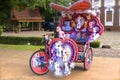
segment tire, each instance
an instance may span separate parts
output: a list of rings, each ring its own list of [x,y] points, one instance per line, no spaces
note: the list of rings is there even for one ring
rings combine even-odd
[[[31,70],[32,70],[32,72],[38,75],[42,75],[47,73],[49,71],[48,67],[49,65],[48,61],[49,57],[48,54],[46,54],[43,50],[39,50],[35,52],[34,52],[31,57],[29,61],[29,65]],[[39,57],[36,56],[40,55],[39,56]],[[43,61],[40,60],[41,58],[42,60]],[[37,62],[37,66],[36,64]],[[39,64],[39,65],[38,66],[38,64]]]
[[[86,70],[86,71],[90,69],[91,63],[92,65],[93,55],[92,48],[90,48],[86,51],[86,55],[84,61],[84,70]]]

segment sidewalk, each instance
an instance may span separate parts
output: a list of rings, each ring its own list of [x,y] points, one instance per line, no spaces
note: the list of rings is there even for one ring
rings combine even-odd
[[[116,49],[120,49],[120,32],[108,32],[106,30],[98,40],[100,40],[102,46],[103,45],[110,45],[112,49],[113,48]]]
[[[20,36],[27,37],[31,37],[35,36],[36,37],[42,37],[40,36],[47,34],[51,34],[55,32],[47,31],[23,31],[19,33],[11,32],[4,32],[3,31],[2,36]]]

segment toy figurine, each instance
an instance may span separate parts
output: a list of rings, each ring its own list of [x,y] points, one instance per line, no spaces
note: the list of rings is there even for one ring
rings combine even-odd
[[[59,62],[55,62],[54,64],[55,70],[54,75],[58,77],[62,77],[63,75],[63,74],[60,68],[60,63]]]
[[[68,65],[68,62],[65,62],[64,64],[65,68],[64,73],[66,76],[70,74],[71,72],[71,71]]]
[[[100,35],[99,32],[99,28],[96,23],[95,20],[93,20],[89,22],[89,26],[87,30],[89,32],[90,38],[89,37],[89,42],[93,42],[92,41],[97,39]]]
[[[39,54],[36,54],[34,59],[33,60],[34,62],[33,67],[37,67],[39,64]]]
[[[70,21],[64,21],[62,28],[63,31],[71,31],[72,29],[72,27],[70,25]]]
[[[72,39],[75,41],[76,41],[77,34],[78,33],[74,31],[74,33],[73,31],[70,37]]]
[[[76,20],[77,25],[77,29],[81,29],[81,28],[84,24],[85,21],[84,21],[83,17],[79,16],[78,16]]]
[[[72,20],[72,16],[68,13],[66,13],[67,17],[69,18],[71,27],[75,27],[76,25],[76,24],[74,20]]]
[[[48,45],[49,45],[51,40],[48,34],[45,35],[45,40]]]
[[[60,27],[57,27],[58,36],[63,39],[66,37],[65,33],[62,31]]]
[[[67,50],[63,49],[63,62],[68,62],[69,58],[69,52]]]
[[[50,59],[49,60],[49,68],[52,72],[53,71],[55,70],[54,66],[54,62],[52,58]]]
[[[81,33],[80,37],[77,39],[77,43],[79,43],[83,45],[85,45],[85,44],[88,40],[88,38],[86,34],[85,33]]]
[[[56,42],[54,47],[56,50],[56,56],[58,57],[62,57],[62,51],[63,49],[61,45],[62,44],[61,41],[57,41],[59,42]]]

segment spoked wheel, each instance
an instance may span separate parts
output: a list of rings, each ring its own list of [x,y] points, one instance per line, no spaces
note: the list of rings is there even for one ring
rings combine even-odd
[[[30,64],[29,62],[31,70],[35,73],[35,74],[40,75],[44,74],[48,72],[48,65],[49,67],[48,58],[49,60],[48,54],[47,54],[43,51],[41,50],[37,50],[39,51],[34,52],[30,59]]]
[[[90,68],[92,61],[93,57],[92,48],[89,48],[86,53],[86,54],[84,62],[84,69],[87,70]]]

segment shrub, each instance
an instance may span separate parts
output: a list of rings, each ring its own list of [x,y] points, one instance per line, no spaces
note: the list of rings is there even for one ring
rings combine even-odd
[[[95,41],[90,43],[90,47],[97,48],[101,47],[100,46],[100,41]]]
[[[22,45],[30,43],[32,45],[43,45],[45,43],[42,43],[43,38],[41,37],[22,37],[8,36],[0,36],[0,43],[3,44],[21,44]]]
[[[0,26],[0,36],[2,34],[3,30],[2,26]]]
[[[13,44],[18,45],[16,44],[21,45],[25,45],[29,43],[32,45],[43,45],[46,43],[43,43],[43,37],[22,37],[8,36],[0,36],[0,44]],[[91,43],[90,42],[90,46],[94,48],[99,48],[100,46],[100,41],[95,41]]]

